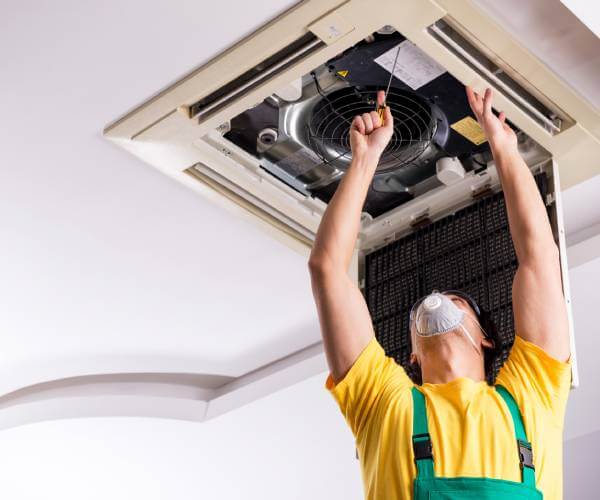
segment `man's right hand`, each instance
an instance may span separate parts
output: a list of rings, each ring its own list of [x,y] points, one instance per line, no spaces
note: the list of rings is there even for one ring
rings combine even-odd
[[[381,155],[392,137],[393,131],[393,118],[389,106],[386,105],[384,113],[384,123],[382,124],[378,114],[376,111],[355,116],[350,129],[350,140],[352,151],[352,157],[365,157],[377,163]],[[383,105],[385,94],[384,90],[379,90],[377,96],[377,101],[379,105]]]

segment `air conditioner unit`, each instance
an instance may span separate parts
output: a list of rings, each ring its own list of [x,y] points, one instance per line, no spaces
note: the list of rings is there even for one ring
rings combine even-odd
[[[533,173],[546,179],[544,195],[561,255],[564,292],[568,305],[572,340],[573,335],[560,190],[600,173],[600,120],[596,111],[472,2],[447,0],[383,0],[375,4],[362,0],[307,0],[297,5],[106,127],[103,135],[142,160],[258,226],[293,249],[308,256],[323,212],[350,163],[348,125],[355,114],[374,109],[375,90],[385,88],[396,53],[399,59],[388,98],[395,120],[395,133],[378,166],[363,209],[360,232],[350,273],[366,295],[379,285],[377,270],[393,251],[384,250],[430,225],[468,210],[487,197],[497,196],[500,186],[489,149],[467,105],[463,85],[469,84],[479,91],[489,85],[495,90],[495,105],[504,111],[518,135],[520,149]],[[310,346],[238,378],[207,387],[201,394],[192,390],[203,382],[172,377],[169,383],[188,387],[172,417],[203,420],[326,369],[321,344]],[[61,394],[82,395],[83,381],[62,384]],[[389,322],[382,315],[379,334],[390,336]],[[186,397],[195,410],[180,409]],[[572,383],[577,384],[576,367]]]

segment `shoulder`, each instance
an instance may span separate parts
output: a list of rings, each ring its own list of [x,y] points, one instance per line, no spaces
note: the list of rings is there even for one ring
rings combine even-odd
[[[402,367],[397,363],[393,357],[387,355],[374,336],[365,347],[343,378],[336,385],[330,373],[326,378],[325,387],[335,399],[354,434],[357,435],[366,424],[375,416],[380,414],[382,408],[387,407],[392,400],[396,400],[403,392],[407,392],[413,384]]]
[[[506,387],[519,402],[527,401],[537,403],[546,410],[551,412],[562,422],[565,407],[570,388],[571,378],[571,360],[564,362],[553,357],[539,346],[517,335],[506,362],[500,370],[497,379],[497,383]]]

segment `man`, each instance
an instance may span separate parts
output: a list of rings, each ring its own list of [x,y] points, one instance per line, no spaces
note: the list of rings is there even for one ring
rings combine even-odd
[[[336,400],[356,440],[366,499],[453,498],[562,498],[562,429],[570,382],[570,349],[566,307],[562,291],[559,255],[544,206],[533,177],[518,152],[516,135],[505,122],[505,115],[492,113],[492,91],[488,88],[483,97],[467,87],[468,101],[489,142],[506,200],[510,230],[519,264],[513,283],[512,294],[516,338],[509,357],[497,376],[495,388],[485,382],[485,355],[495,344],[480,323],[482,316],[475,302],[461,292],[435,293],[415,304],[411,316],[412,366],[424,382],[417,386],[376,341],[369,312],[359,288],[346,276],[358,233],[361,210],[379,159],[393,133],[393,118],[387,106],[382,124],[376,111],[355,117],[350,128],[352,162],[322,218],[308,264],[330,372],[325,385]],[[383,91],[378,93],[378,103],[383,103]]]

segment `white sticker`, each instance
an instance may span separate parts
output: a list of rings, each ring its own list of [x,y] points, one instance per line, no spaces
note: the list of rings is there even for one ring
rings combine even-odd
[[[276,163],[279,167],[291,169],[296,175],[300,175],[310,170],[317,165],[319,165],[324,162],[318,155],[308,148],[301,148],[292,154],[282,159]]]
[[[374,60],[374,61],[389,72],[392,71],[397,52],[398,57],[394,71],[394,76],[414,90],[415,90],[428,83],[443,74],[446,70],[434,60],[408,39],[398,45],[387,51]]]

